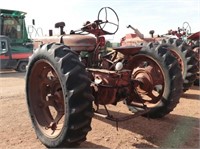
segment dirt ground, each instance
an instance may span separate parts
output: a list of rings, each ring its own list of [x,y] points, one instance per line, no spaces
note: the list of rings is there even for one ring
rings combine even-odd
[[[124,122],[120,122],[118,131],[117,132],[115,123],[95,116],[92,121],[92,129],[87,136],[87,140],[78,147],[83,148],[200,148],[200,95],[199,87],[194,86],[181,96],[180,102],[173,112],[161,119],[148,119],[143,117],[139,117]],[[0,73],[0,143],[0,149],[45,149],[46,147],[37,139],[31,124],[26,105],[24,73],[19,73],[12,71],[5,71]],[[112,114],[114,115],[123,116],[129,114],[129,112],[124,104],[120,104],[115,107],[111,106]]]

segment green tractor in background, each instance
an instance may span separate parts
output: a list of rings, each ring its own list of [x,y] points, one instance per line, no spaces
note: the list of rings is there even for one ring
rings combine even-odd
[[[28,38],[28,34],[26,28],[25,21],[25,17],[26,13],[21,11],[12,10],[0,9],[0,69],[13,69],[20,72],[25,72],[26,70],[26,64],[27,66],[29,56],[32,55],[33,47],[32,41]]]

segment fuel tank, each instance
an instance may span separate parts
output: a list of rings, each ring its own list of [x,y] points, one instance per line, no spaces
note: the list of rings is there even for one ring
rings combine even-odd
[[[52,36],[48,36],[40,37],[36,39],[35,38],[33,42],[34,44],[34,49],[39,48],[37,47],[43,44],[50,43],[62,43],[68,46],[73,50],[78,52],[83,51],[93,51],[95,49],[96,45],[96,38],[92,36],[86,35],[79,35],[73,34],[75,35],[66,35]]]

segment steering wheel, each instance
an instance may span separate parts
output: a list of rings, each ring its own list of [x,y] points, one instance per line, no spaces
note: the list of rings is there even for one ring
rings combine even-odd
[[[182,30],[186,32],[186,35],[190,35],[191,33],[191,27],[188,22],[184,22],[182,28]]]
[[[112,8],[108,7],[103,7],[103,9],[102,7],[98,13],[98,18],[97,18],[98,20],[100,29],[107,34],[111,34],[110,35],[114,34],[118,31],[119,27],[119,19],[117,14]],[[108,19],[108,12],[109,14],[109,22]]]

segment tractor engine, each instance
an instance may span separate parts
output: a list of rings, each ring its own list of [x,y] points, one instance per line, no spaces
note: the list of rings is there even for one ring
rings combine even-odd
[[[91,85],[95,99],[95,104],[99,104],[103,105],[110,104],[116,105],[118,101],[120,101],[128,97],[129,95],[129,88],[131,80],[131,71],[129,70],[114,71],[110,71],[105,69],[87,69],[90,73],[91,74],[91,78],[93,82]]]

